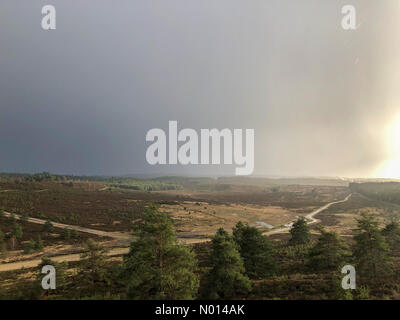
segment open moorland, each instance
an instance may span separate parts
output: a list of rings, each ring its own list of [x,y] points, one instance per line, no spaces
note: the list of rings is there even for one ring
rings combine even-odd
[[[68,263],[67,274],[73,275],[79,266],[85,243],[89,239],[106,248],[109,266],[119,265],[135,237],[132,232],[142,222],[145,209],[156,204],[159,212],[170,216],[179,242],[192,248],[198,257],[201,265],[206,264],[205,257],[210,249],[210,239],[221,227],[230,232],[240,221],[258,229],[274,243],[276,254],[282,268],[275,278],[253,283],[257,288],[247,298],[286,298],[302,298],[323,298],[316,288],[305,294],[294,295],[290,288],[302,284],[313,287],[318,283],[325,287],[328,275],[302,274],[301,261],[296,260],[303,249],[288,249],[287,242],[290,237],[289,229],[297,219],[303,216],[309,225],[313,242],[318,238],[319,229],[322,225],[327,230],[336,232],[351,245],[358,218],[364,213],[373,215],[381,227],[400,216],[399,183],[351,183],[338,179],[322,179],[202,178],[165,177],[153,179],[95,177],[56,176],[45,173],[35,175],[4,174],[0,176],[0,230],[3,235],[0,269],[0,288],[7,297],[28,298],[20,294],[28,284],[33,282],[37,273],[37,269],[43,258],[49,258],[59,263]],[[270,281],[281,289],[266,293],[264,286]],[[124,294],[119,288],[107,290],[118,296]],[[62,297],[75,297],[72,293],[64,293]]]

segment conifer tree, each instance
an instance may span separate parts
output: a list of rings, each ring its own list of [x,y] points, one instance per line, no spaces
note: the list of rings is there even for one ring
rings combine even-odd
[[[212,251],[209,257],[211,268],[206,277],[206,284],[205,297],[211,299],[227,299],[236,297],[239,294],[247,294],[251,289],[251,283],[249,279],[245,274],[245,270],[241,256],[234,241],[224,229],[220,228],[212,239]]]
[[[175,232],[170,218],[165,214],[157,212],[157,208],[153,206],[147,208],[143,216],[143,221],[136,229],[137,240],[134,240],[131,244],[130,252],[124,258],[122,276],[127,281],[127,297],[131,299],[167,299],[171,300],[192,299],[196,297],[199,285],[199,280],[195,272],[197,268],[197,261],[192,251],[182,245],[178,244]]]
[[[91,286],[95,285],[99,283],[107,283],[108,278],[107,275],[107,258],[106,254],[107,250],[102,246],[91,239],[88,239],[84,244],[84,251],[81,256],[81,261],[79,265],[78,272],[78,277],[81,279],[81,283]]]
[[[392,253],[397,253],[400,249],[400,226],[398,222],[393,221],[385,226],[385,227],[382,231],[382,235],[384,236],[389,247],[392,251]]]
[[[336,232],[329,232],[321,228],[321,234],[318,239],[317,243],[314,245],[310,251],[308,264],[310,268],[317,271],[332,270],[336,270],[346,262],[351,256],[348,245],[341,239]]]
[[[365,279],[373,282],[382,280],[392,275],[393,269],[391,258],[389,256],[390,251],[384,237],[378,227],[377,221],[370,215],[362,214],[362,216],[358,221],[358,227],[355,231],[353,253],[356,265],[355,265],[358,276],[359,275]]]
[[[311,238],[310,232],[306,221],[303,217],[300,217],[293,225],[290,231],[291,235],[291,239],[289,240],[289,244],[292,245],[300,245],[307,244],[310,242]]]
[[[237,245],[245,267],[246,273],[250,278],[262,278],[270,275],[274,273],[276,269],[276,262],[274,258],[274,251],[271,242],[264,236],[262,234],[260,230],[247,224],[243,224],[242,222],[238,222],[233,230],[233,238]]]

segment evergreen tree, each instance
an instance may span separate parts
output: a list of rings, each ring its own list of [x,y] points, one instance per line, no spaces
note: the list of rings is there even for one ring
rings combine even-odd
[[[271,242],[266,237],[262,235],[261,231],[254,227],[238,222],[233,230],[233,238],[237,245],[245,267],[246,273],[250,278],[262,278],[270,275],[274,273],[276,269],[276,263],[274,257],[274,251]]]
[[[0,230],[0,255],[4,253],[6,250],[5,241],[5,237],[4,233]]]
[[[79,234],[77,230],[73,229],[71,229],[70,232],[70,238],[75,239],[79,238]]]
[[[291,239],[289,240],[289,244],[292,245],[298,245],[307,244],[310,242],[311,238],[310,232],[306,221],[303,217],[300,217],[293,225],[290,231],[291,235]]]
[[[350,254],[348,246],[338,235],[336,232],[328,232],[321,228],[321,234],[318,239],[318,242],[314,245],[310,251],[308,264],[310,268],[317,271],[332,270],[336,270],[345,263],[346,259],[350,257]]]
[[[211,269],[206,276],[206,280],[207,284],[206,288],[205,297],[209,299],[227,299],[236,297],[239,294],[247,294],[251,289],[251,283],[249,279],[245,274],[245,270],[242,259],[239,253],[236,245],[232,238],[224,229],[220,228],[212,239],[212,251],[209,258],[211,267]]]
[[[37,251],[39,251],[43,250],[44,246],[43,242],[40,236],[41,235],[39,235],[36,242],[35,243],[35,247],[33,248]]]
[[[195,273],[198,265],[193,252],[187,248],[178,244],[171,220],[166,214],[158,213],[157,208],[152,206],[147,208],[143,216],[143,222],[137,228],[137,239],[131,243],[130,251],[124,258],[122,277],[127,283],[127,296],[131,299],[167,299],[171,300],[190,299],[194,299],[197,294],[199,283],[198,277]]]
[[[88,239],[84,244],[84,251],[81,256],[81,259],[78,270],[78,276],[83,284],[86,284],[90,286],[100,283],[108,283],[107,270],[107,258],[106,254],[107,250],[102,246],[91,239]]]
[[[393,221],[385,226],[385,227],[382,231],[382,235],[384,236],[389,247],[392,251],[393,252],[399,251],[400,249],[400,226],[398,222]]]
[[[63,262],[59,263],[48,258],[44,257],[38,267],[39,273],[38,271],[36,284],[34,287],[34,291],[32,294],[39,296],[34,298],[38,299],[42,294],[49,295],[60,294],[67,284],[67,276],[68,262]],[[50,289],[44,292],[41,283],[43,278],[46,275],[41,273],[42,268],[47,265],[50,265],[54,267],[56,272],[56,290]]]
[[[17,223],[14,223],[13,227],[11,231],[11,237],[12,247],[14,250],[16,243],[16,241],[21,239],[23,235],[23,230],[21,226]]]
[[[54,227],[50,220],[47,220],[43,226],[43,227],[42,231],[46,233],[52,233],[54,231]]]
[[[24,253],[28,254],[33,252],[35,247],[36,243],[33,239],[30,239],[24,246]]]
[[[71,230],[67,228],[64,228],[61,232],[61,237],[65,240],[69,240],[71,237]]]
[[[355,244],[353,250],[353,255],[355,260],[357,273],[359,275],[365,279],[372,282],[379,281],[392,275],[392,262],[389,256],[390,251],[384,237],[378,227],[377,221],[370,215],[362,214],[362,218],[358,220],[358,227],[355,231],[355,237],[354,235]]]
[[[13,224],[17,223],[16,222],[15,214],[13,213],[11,213],[9,217],[11,223]]]
[[[20,215],[20,222],[23,223],[27,222],[28,220],[28,215],[25,213],[24,213]]]

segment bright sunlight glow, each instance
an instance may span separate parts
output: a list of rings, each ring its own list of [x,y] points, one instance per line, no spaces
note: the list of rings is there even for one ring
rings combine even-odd
[[[385,137],[386,141],[387,154],[388,156],[387,160],[382,163],[376,171],[375,176],[383,178],[400,178],[400,115],[387,126]]]

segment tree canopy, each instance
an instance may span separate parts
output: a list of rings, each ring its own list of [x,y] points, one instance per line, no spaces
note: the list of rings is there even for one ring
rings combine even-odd
[[[262,278],[270,275],[274,273],[276,269],[276,262],[274,258],[274,251],[271,242],[264,236],[262,234],[260,230],[247,224],[243,224],[242,222],[238,222],[233,230],[233,238],[237,245],[245,267],[246,273],[250,278]]]
[[[291,235],[289,242],[290,245],[296,245],[307,244],[310,242],[311,238],[309,228],[307,224],[307,222],[304,217],[300,217],[293,225],[290,231]]]
[[[173,300],[188,299],[193,299],[196,297],[199,285],[199,280],[196,274],[197,264],[194,254],[191,250],[178,243],[172,223],[171,219],[165,214],[159,213],[156,207],[152,206],[147,208],[143,216],[143,221],[136,229],[137,240],[135,240],[131,243],[130,252],[124,257],[123,268],[123,276],[127,282],[127,297],[133,299],[169,299]]]
[[[212,239],[212,251],[209,257],[211,268],[207,276],[207,284],[205,296],[210,299],[225,299],[232,298],[239,294],[247,294],[251,288],[251,283],[249,279],[245,274],[244,264],[236,245],[233,239],[224,229],[220,228]]]
[[[390,251],[385,239],[378,227],[377,221],[370,215],[362,214],[362,216],[358,221],[358,226],[355,230],[355,234],[354,238],[355,242],[353,249],[353,255],[355,260],[357,273],[362,277],[370,281],[374,281],[389,277],[393,272],[391,259],[389,256]]]

